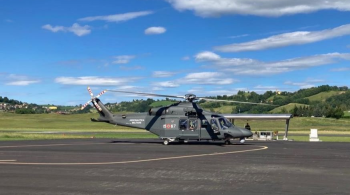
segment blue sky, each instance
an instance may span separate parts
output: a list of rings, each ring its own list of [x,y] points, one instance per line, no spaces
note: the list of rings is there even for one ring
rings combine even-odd
[[[198,96],[227,95],[236,94],[238,90],[252,91],[263,93],[268,90],[292,91],[325,84],[350,87],[350,0],[271,0],[267,1],[239,0],[134,0],[125,1],[105,0],[0,0],[0,96],[31,103],[43,104],[72,105],[84,104],[90,97],[86,89],[89,85],[95,94],[105,89],[120,90],[175,95],[194,93]],[[102,102],[118,102],[126,100],[146,98],[108,92],[101,97]]]

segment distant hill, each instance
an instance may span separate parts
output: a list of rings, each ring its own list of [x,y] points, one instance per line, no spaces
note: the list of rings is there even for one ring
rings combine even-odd
[[[214,111],[217,113],[231,113],[234,108],[235,110],[236,106],[222,106],[218,108],[214,108]]]
[[[287,112],[288,111],[292,110],[295,106],[300,107],[304,107],[304,106],[308,107],[310,105],[295,103],[289,103],[289,104],[282,106],[276,108],[270,111],[270,113],[276,114],[279,113],[283,113],[284,108]]]
[[[152,107],[158,107],[167,106],[172,104],[176,102],[173,101],[161,100],[162,101],[157,101],[152,103],[152,104],[149,105]]]
[[[239,101],[257,103],[264,103],[271,104],[271,106],[265,105],[242,104],[213,101],[208,102],[202,100],[197,103],[205,110],[220,113],[290,113],[296,116],[321,116],[332,117],[341,113],[350,110],[350,91],[347,86],[339,87],[335,86],[323,85],[317,87],[313,87],[306,89],[301,89],[294,92],[282,91],[277,94],[275,91],[267,91],[263,94],[259,94],[253,91],[238,91],[236,95],[221,95],[206,97],[208,98],[220,100]],[[167,98],[164,100],[156,100],[149,98],[145,100],[144,99],[129,101],[124,101],[117,104],[116,103],[112,104],[108,103],[105,104],[111,112],[145,112],[151,108],[167,106],[178,101]],[[73,106],[58,106],[57,110],[80,113],[75,111],[77,108]],[[19,102],[19,101],[0,96],[0,102],[13,103]],[[91,111],[95,112],[95,109],[91,109],[91,106],[84,109],[87,113]],[[4,110],[9,110],[6,108],[1,108]],[[37,109],[33,107],[28,109]]]
[[[324,101],[328,98],[332,97],[333,96],[339,95],[345,93],[344,91],[328,91],[326,92],[321,92],[315,95],[314,95],[307,97],[310,101]]]

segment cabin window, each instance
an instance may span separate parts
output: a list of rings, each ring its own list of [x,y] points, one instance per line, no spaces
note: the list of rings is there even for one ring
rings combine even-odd
[[[179,130],[186,130],[188,125],[188,120],[186,119],[180,119],[179,122],[179,128],[180,126]]]
[[[189,119],[189,130],[197,130],[198,124],[196,119]]]

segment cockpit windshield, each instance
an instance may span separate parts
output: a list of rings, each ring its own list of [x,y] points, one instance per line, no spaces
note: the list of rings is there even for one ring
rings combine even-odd
[[[234,125],[226,119],[227,118],[221,117],[219,119],[218,117],[219,123],[222,129],[225,129],[230,127]]]

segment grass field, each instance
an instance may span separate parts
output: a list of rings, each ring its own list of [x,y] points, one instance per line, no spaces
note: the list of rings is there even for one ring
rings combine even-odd
[[[17,140],[40,139],[55,139],[78,138],[92,138],[90,137],[100,138],[156,138],[156,136],[144,130],[112,125],[107,123],[91,122],[89,118],[97,118],[98,114],[94,113],[88,114],[64,115],[54,114],[34,114],[24,115],[8,113],[0,113],[0,140]],[[350,134],[350,119],[339,119],[339,120],[328,118],[315,118],[297,117],[290,120],[289,133],[305,134],[305,137],[298,137],[294,140],[307,140],[311,129],[319,129],[319,135],[327,136],[329,134]],[[248,121],[253,131],[265,131],[263,130],[284,132],[286,124],[284,120],[234,120],[235,125],[243,127]],[[329,140],[334,141],[350,141],[347,137],[343,137],[336,138],[332,137],[326,138],[321,137],[324,142]],[[71,132],[86,132],[83,134],[75,134]]]

